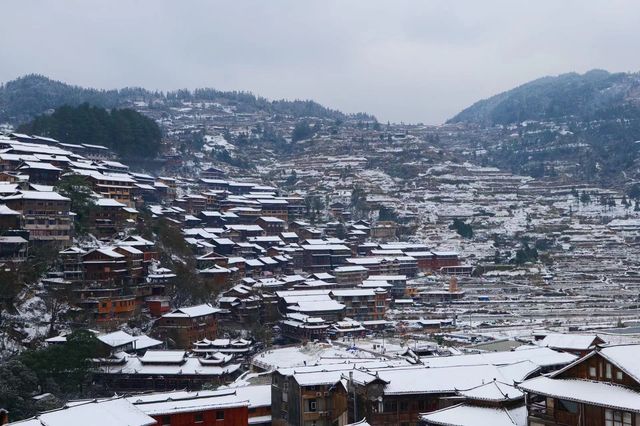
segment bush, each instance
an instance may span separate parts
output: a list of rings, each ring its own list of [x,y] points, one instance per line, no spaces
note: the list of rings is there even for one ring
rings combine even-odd
[[[456,232],[464,238],[473,238],[473,231],[472,226],[459,219],[454,219],[453,223],[448,228],[456,231]]]

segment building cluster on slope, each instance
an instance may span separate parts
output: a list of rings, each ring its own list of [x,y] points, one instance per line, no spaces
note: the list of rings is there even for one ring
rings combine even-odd
[[[200,174],[166,177],[133,172],[105,147],[66,144],[49,138],[17,134],[0,137],[0,257],[6,269],[23,263],[37,246],[54,243],[59,255],[42,282],[46,290],[64,296],[74,323],[94,328],[105,353],[92,361],[95,383],[127,397],[75,402],[20,423],[30,425],[70,424],[92,413],[106,424],[443,425],[640,425],[640,376],[634,363],[638,349],[631,328],[611,328],[612,321],[628,320],[635,298],[640,283],[629,259],[637,254],[637,223],[622,206],[607,210],[576,200],[571,187],[542,184],[532,179],[448,158],[429,138],[452,131],[419,126],[393,131],[343,126],[334,131],[326,124],[312,139],[286,143],[295,145],[294,154],[257,161],[264,174],[230,172],[230,167],[206,164],[207,155],[198,152]],[[177,301],[173,294],[184,278],[161,261],[166,246],[142,228],[145,221],[164,225],[194,256],[170,255],[181,262],[192,261],[198,284],[206,287],[210,303],[190,304]],[[210,119],[223,119],[225,128],[205,125],[204,153],[237,150],[221,134],[229,130],[235,138],[251,131],[257,116],[216,112]],[[58,185],[67,178],[86,183],[94,206],[86,223],[93,239],[76,238],[79,221],[70,197]],[[526,243],[552,253],[555,264],[515,264],[516,254]],[[577,330],[591,316],[602,322],[600,335],[557,334],[535,329]],[[188,141],[193,115],[172,116],[168,133]],[[142,318],[148,335],[114,330]],[[192,163],[176,154],[165,156],[167,170]],[[451,226],[458,221],[472,226],[474,238],[464,237]],[[46,344],[66,344],[67,329]],[[277,126],[292,127],[286,118]]]

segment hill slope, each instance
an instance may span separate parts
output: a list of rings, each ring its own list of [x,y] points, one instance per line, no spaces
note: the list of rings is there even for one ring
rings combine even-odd
[[[271,101],[247,92],[232,91],[228,92],[212,89],[180,90],[166,93],[149,91],[141,88],[125,88],[117,90],[100,90],[71,85],[50,79],[44,76],[32,74],[15,79],[0,86],[0,123],[5,122],[16,124],[28,121],[36,116],[63,105],[77,106],[83,103],[105,108],[129,106],[136,101],[160,101],[164,104],[169,104],[173,101],[183,100],[215,102],[227,107],[238,113],[246,113],[263,112],[269,114],[279,114],[300,117],[314,116],[324,118],[345,119],[348,115],[336,110],[330,109],[310,100],[281,100]],[[374,119],[370,115],[359,113],[352,116],[368,119]]]
[[[607,116],[621,108],[632,109],[632,113],[637,114],[640,109],[640,74],[617,73],[612,74],[602,70],[593,70],[584,74],[570,73],[552,77],[543,77],[476,103],[465,109],[448,121],[452,123],[464,122],[488,125],[516,123],[528,120],[543,121],[566,119],[585,121],[596,119],[603,115]]]
[[[451,119],[448,123],[464,123],[478,128],[481,135],[469,146],[482,153],[482,160],[493,165],[537,177],[551,176],[563,177],[572,182],[587,181],[610,185],[629,184],[635,180],[640,180],[640,144],[635,142],[640,140],[640,73],[621,73],[613,74],[600,70],[594,70],[581,75],[573,73],[541,78],[474,104]]]

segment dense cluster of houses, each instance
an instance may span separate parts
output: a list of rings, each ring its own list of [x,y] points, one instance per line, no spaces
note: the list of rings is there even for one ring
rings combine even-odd
[[[180,231],[195,254],[199,277],[224,294],[220,302],[225,314],[244,323],[258,318],[273,322],[291,312],[332,321],[347,318],[363,321],[383,319],[385,307],[396,298],[405,297],[406,281],[419,273],[459,265],[458,253],[439,251],[424,244],[389,242],[371,237],[376,225],[363,220],[344,223],[345,235],[336,237],[336,222],[313,225],[305,220],[305,200],[299,195],[283,195],[278,188],[248,181],[224,179],[224,171],[212,167],[203,171],[199,180],[157,177],[131,172],[104,147],[70,145],[48,138],[11,133],[0,140],[2,161],[0,219],[0,252],[6,262],[19,262],[26,257],[29,247],[44,242],[57,242],[59,257],[43,283],[54,291],[66,290],[71,303],[82,308],[92,323],[120,324],[146,309],[158,316],[169,307],[164,285],[176,275],[159,264],[155,242],[136,234],[135,229],[141,209],[147,209],[155,220],[163,220]],[[71,209],[71,200],[60,193],[56,185],[68,175],[84,180],[92,192],[93,209],[89,222],[90,231],[98,238],[98,245],[76,245],[73,238],[75,214]],[[301,304],[283,304],[279,291],[317,291],[334,290],[321,296],[307,294]],[[321,307],[321,298],[334,301]]]
[[[137,393],[154,388],[150,381],[153,372],[171,375],[169,369],[180,370],[167,385],[167,389],[180,389],[190,381],[215,383],[207,373],[208,366],[203,360],[219,361],[219,357],[204,358],[186,358],[200,361],[194,367],[186,360],[184,351],[161,351],[153,349],[160,342],[118,332],[97,335],[114,361],[112,368],[103,364],[103,369],[131,369],[129,374],[141,376],[127,388],[130,396],[71,402],[61,409],[44,413],[35,418],[11,424],[38,425],[63,425],[105,410],[104,417],[92,420],[91,424],[189,425],[208,424],[236,425],[259,424],[288,425],[459,425],[463,426],[524,425],[635,425],[640,419],[640,378],[636,361],[640,348],[639,344],[610,344],[596,335],[554,334],[507,351],[419,356],[409,347],[400,352],[388,352],[338,349],[326,344],[324,352],[306,352],[290,347],[276,348],[255,356],[252,362],[255,372],[217,390],[183,391],[168,390],[152,393]],[[246,342],[214,341],[203,339],[196,344],[201,353],[242,350]],[[64,344],[64,336],[60,336],[50,344]],[[120,356],[125,357],[125,367],[116,365]],[[266,377],[260,384],[250,381]]]
[[[295,170],[300,183],[287,192],[254,176],[228,175],[227,170],[208,166],[195,178],[153,176],[130,171],[107,147],[68,144],[48,138],[14,133],[0,137],[0,260],[7,269],[26,261],[31,250],[45,244],[54,244],[58,254],[42,284],[49,291],[64,295],[75,321],[93,329],[105,353],[92,361],[95,382],[120,396],[77,402],[16,424],[49,425],[81,423],[146,425],[251,424],[298,425],[640,425],[640,373],[634,365],[639,346],[590,335],[548,334],[539,340],[500,342],[509,348],[488,349],[475,345],[466,347],[469,329],[487,328],[495,322],[490,297],[482,295],[486,281],[472,282],[473,268],[454,250],[440,248],[447,240],[427,226],[408,239],[402,227],[422,214],[440,226],[459,218],[467,220],[479,214],[452,208],[444,193],[441,211],[426,212],[418,201],[390,193],[397,183],[367,170],[367,158],[352,154],[307,156],[280,164],[281,170]],[[160,244],[139,229],[143,219],[163,223],[175,231],[194,254],[195,274],[211,293],[210,303],[177,306],[170,289],[180,282],[177,273],[160,263]],[[462,180],[460,173],[475,173],[501,201],[512,202],[505,187],[522,181],[488,169],[451,165],[433,178],[422,176],[415,181],[427,191]],[[91,190],[92,208],[88,223],[91,241],[76,238],[78,219],[70,197],[58,186],[71,176]],[[396,206],[396,220],[354,214],[351,190],[356,184],[365,191],[368,210]],[[318,216],[305,196],[320,185],[327,202]],[[128,321],[145,318],[148,335],[117,330]],[[405,344],[415,334],[438,336],[440,343]],[[477,308],[481,320],[469,318],[469,328],[463,334],[463,312]],[[391,351],[384,339],[394,336],[405,338],[399,351]],[[326,345],[333,355],[313,357],[314,345]],[[65,344],[67,331],[46,340],[48,345]],[[414,138],[396,134],[389,142],[415,143]],[[248,331],[257,328],[269,331],[269,337],[258,339]],[[306,353],[300,360],[290,354],[292,349]],[[531,302],[513,299],[514,306]]]

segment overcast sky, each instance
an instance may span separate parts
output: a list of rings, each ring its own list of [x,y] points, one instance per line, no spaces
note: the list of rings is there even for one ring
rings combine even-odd
[[[475,101],[544,75],[601,68],[613,71],[640,71],[640,2],[609,0],[452,1],[350,0],[174,1],[152,0],[3,0],[0,9],[0,82],[5,82],[27,73],[39,73],[70,83],[101,88],[140,86],[152,89],[211,87],[219,89],[247,90],[270,98],[311,99],[346,112],[373,112],[381,121],[440,123]]]

